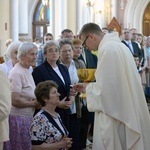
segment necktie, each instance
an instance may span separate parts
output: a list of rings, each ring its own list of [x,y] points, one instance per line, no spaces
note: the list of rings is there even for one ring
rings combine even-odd
[[[129,48],[132,53],[133,55],[134,53],[134,51],[132,46],[130,42],[129,41],[128,46]]]

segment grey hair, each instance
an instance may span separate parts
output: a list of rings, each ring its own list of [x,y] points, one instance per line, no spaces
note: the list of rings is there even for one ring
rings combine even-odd
[[[21,58],[22,57],[27,56],[25,55],[29,52],[28,51],[34,48],[38,49],[36,48],[38,47],[34,44],[30,42],[23,42],[19,47],[18,51],[17,58],[20,62]]]
[[[17,52],[19,47],[22,43],[21,41],[15,41],[11,43],[8,47],[5,54],[8,59],[11,59],[11,55],[17,48]]]
[[[63,38],[65,39],[61,39],[59,43],[60,47],[60,50],[62,46],[66,44],[69,44],[72,48],[73,50],[74,48],[72,42],[72,41],[67,38]]]
[[[47,42],[46,42],[43,47],[44,54],[46,54],[47,51],[46,51],[49,46],[53,46],[53,45],[57,46],[58,49],[60,49],[59,45],[57,41],[52,40]]]

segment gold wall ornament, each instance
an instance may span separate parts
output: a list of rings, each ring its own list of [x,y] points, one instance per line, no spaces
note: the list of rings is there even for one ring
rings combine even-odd
[[[95,4],[95,0],[88,0],[87,4],[89,7],[93,7]]]
[[[120,4],[120,8],[123,10],[125,5],[124,2],[124,0],[121,0]]]

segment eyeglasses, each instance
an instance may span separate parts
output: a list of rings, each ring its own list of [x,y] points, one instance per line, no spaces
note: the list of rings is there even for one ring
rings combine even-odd
[[[129,32],[124,32],[124,34],[129,34]]]
[[[72,49],[67,49],[69,50],[62,50],[60,51],[64,54],[73,52],[72,51]]]
[[[86,44],[86,40],[88,39],[89,35],[87,35],[82,45],[83,47],[87,47]]]
[[[136,33],[132,33],[132,35],[139,35]]]
[[[72,39],[74,37],[72,36],[64,36],[64,38]]]
[[[46,38],[45,41],[51,41],[53,39],[49,38]]]
[[[54,48],[48,47],[46,50],[47,53],[52,53],[50,54],[54,53],[52,54],[57,53],[59,52],[59,49],[58,48]]]

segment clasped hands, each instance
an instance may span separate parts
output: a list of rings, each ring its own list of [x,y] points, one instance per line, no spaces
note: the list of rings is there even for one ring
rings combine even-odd
[[[57,107],[61,108],[62,109],[69,109],[74,100],[74,96],[70,96],[68,97],[64,97],[59,103]]]
[[[70,138],[66,136],[64,136],[60,142],[62,142],[62,146],[63,144],[62,148],[69,149],[72,145],[72,138]]]

